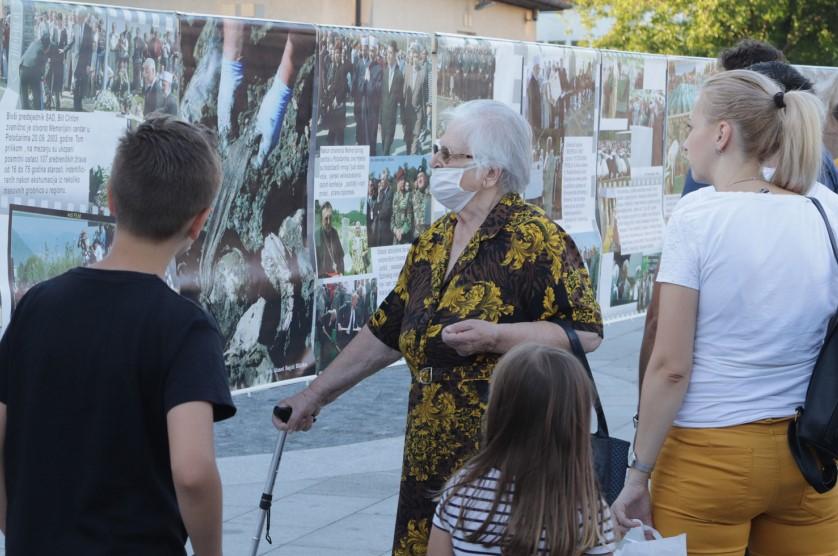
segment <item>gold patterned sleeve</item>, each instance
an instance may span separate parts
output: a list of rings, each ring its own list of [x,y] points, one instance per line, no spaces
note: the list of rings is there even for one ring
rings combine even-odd
[[[370,318],[368,324],[370,331],[382,342],[392,349],[399,351],[399,339],[406,306],[409,298],[408,285],[413,264],[413,257],[415,248],[415,244],[410,248],[403,267],[394,288],[387,296]]]
[[[532,294],[529,301],[531,313],[537,316],[537,320],[570,322],[575,330],[594,332],[603,337],[603,327],[601,309],[595,297],[592,282],[581,256],[571,236],[551,221],[546,227],[545,234],[544,248],[533,264]]]

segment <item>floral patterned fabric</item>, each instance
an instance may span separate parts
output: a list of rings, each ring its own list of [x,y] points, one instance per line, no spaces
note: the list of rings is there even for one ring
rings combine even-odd
[[[499,355],[485,353],[462,358],[440,339],[443,327],[469,318],[501,323],[544,321],[568,321],[575,329],[602,334],[601,312],[594,298],[591,282],[580,255],[570,236],[534,206],[524,202],[518,194],[508,194],[500,200],[466,247],[449,276],[445,276],[457,218],[453,213],[439,219],[414,242],[395,287],[369,321],[370,330],[384,343],[403,354],[413,377],[410,390],[403,465],[393,555],[425,555],[435,503],[434,498],[449,477],[476,451],[481,419],[487,404],[488,382]]]

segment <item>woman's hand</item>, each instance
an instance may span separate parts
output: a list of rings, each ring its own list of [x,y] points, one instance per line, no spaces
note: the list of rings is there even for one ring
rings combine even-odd
[[[273,421],[274,426],[280,430],[291,431],[291,432],[300,430],[307,431],[312,427],[317,415],[322,407],[326,403],[324,398],[318,394],[310,386],[293,396],[279,401],[276,405],[280,407],[291,407],[292,411],[291,416],[288,421],[284,423],[274,416]]]
[[[446,326],[442,331],[442,340],[461,356],[468,356],[478,353],[493,353],[496,348],[499,330],[497,324],[477,319],[470,319]]]
[[[624,486],[611,508],[620,536],[624,535],[627,530],[637,526],[633,519],[640,519],[645,525],[653,526],[651,512],[651,502],[648,487],[648,476],[640,473],[635,474],[635,470],[631,470]]]

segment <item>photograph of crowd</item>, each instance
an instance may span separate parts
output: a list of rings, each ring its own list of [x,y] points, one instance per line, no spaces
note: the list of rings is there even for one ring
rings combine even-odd
[[[97,7],[67,4],[24,3],[24,18],[31,11],[33,24],[24,30],[19,67],[19,108],[29,110],[107,111],[128,114],[140,120],[151,111],[177,113],[177,76],[178,43],[175,16],[148,12],[119,11],[120,17],[109,17],[106,11]],[[4,46],[4,56],[8,56],[8,49]]]
[[[439,39],[437,58],[437,92],[440,109],[451,108],[469,100],[494,98],[494,84],[496,69],[496,50],[492,42],[482,39],[468,39],[445,37]]]
[[[643,59],[639,57],[634,57],[618,54],[603,55],[602,68],[602,94],[601,117],[605,119],[620,119],[629,120],[629,101],[632,89],[643,89]]]
[[[368,183],[367,208],[367,225],[370,247],[409,244],[431,225],[431,199],[429,187],[430,170],[428,157],[420,156],[411,157],[382,157],[371,159]]]
[[[631,148],[632,140],[630,131],[602,131],[599,135],[597,158],[597,174],[598,182],[603,185],[628,185],[628,181],[631,175]]]
[[[10,239],[8,249],[8,266],[13,305],[34,285],[79,266],[85,266],[102,260],[108,252],[113,241],[115,229],[113,217],[96,214],[90,214],[60,210],[21,206],[12,204],[9,208],[9,219]]]
[[[642,133],[636,128],[647,128],[642,136],[651,138],[649,147],[651,161],[642,160],[642,166],[649,166],[658,167],[663,165],[662,155],[665,120],[665,97],[663,91],[651,90],[635,90],[631,92],[630,100],[629,125],[635,135]],[[635,166],[641,166],[641,160],[636,160]]]
[[[694,59],[668,61],[667,82],[666,135],[664,149],[664,193],[668,195],[681,195],[688,170],[688,162],[683,151],[683,144],[688,132],[689,116],[697,100],[700,87],[704,80],[717,70],[715,61]]]
[[[307,227],[312,202],[308,196],[308,172],[311,137],[316,59],[316,29],[312,26],[253,20],[184,15],[179,18],[183,63],[180,117],[216,130],[223,169],[221,188],[203,232],[188,251],[178,258],[178,276],[181,292],[203,305],[215,318],[225,339],[225,358],[232,388],[239,389],[315,372],[311,338],[314,310],[315,265]]]
[[[377,282],[375,278],[350,280],[330,281],[318,285],[316,296],[315,347],[318,372],[330,364],[341,350],[351,341],[364,326],[376,308]]]
[[[430,121],[431,40],[429,35],[417,34],[361,31],[337,28],[321,31],[318,41],[319,103],[317,145],[370,145],[370,156],[429,154],[431,148]]]
[[[325,201],[315,200],[315,245],[318,277],[322,278],[346,275],[365,274],[369,272],[371,263],[367,233],[366,197],[344,198]]]
[[[625,255],[615,253],[613,260],[611,280],[611,288],[610,305],[611,307],[633,303],[638,301],[639,288],[644,275],[642,269],[643,256],[641,254]]]

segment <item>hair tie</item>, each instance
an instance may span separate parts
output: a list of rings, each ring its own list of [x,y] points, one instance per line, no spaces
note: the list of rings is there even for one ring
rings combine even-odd
[[[773,96],[774,102],[777,108],[780,109],[787,107],[784,101],[784,93],[783,91],[779,91]]]

